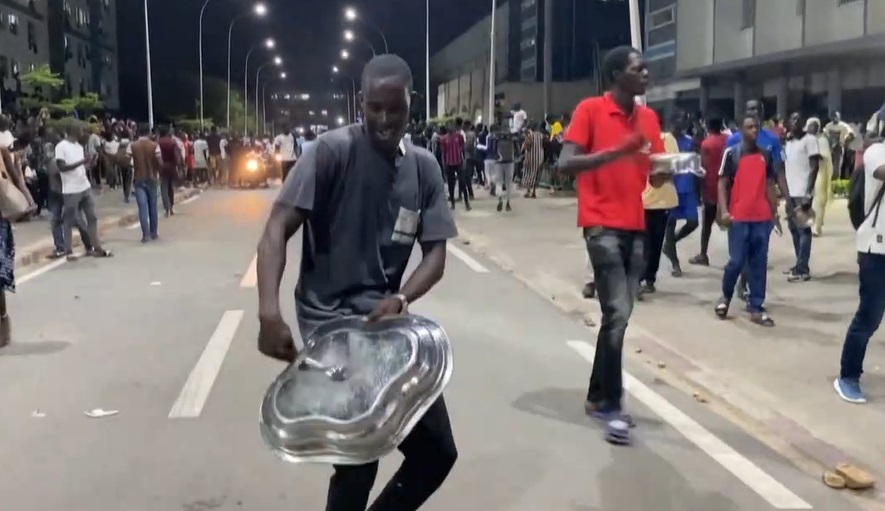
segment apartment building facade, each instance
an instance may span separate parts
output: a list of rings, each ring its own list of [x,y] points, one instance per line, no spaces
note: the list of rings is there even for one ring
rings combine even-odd
[[[47,64],[64,79],[64,94],[78,95],[90,92],[98,93],[106,107],[113,109],[119,106],[117,39],[115,0],[0,0],[0,84],[5,92],[4,101],[17,92],[29,93],[27,86],[18,81],[21,75],[38,65]]]
[[[648,0],[646,12],[646,53],[654,81],[648,96],[649,103],[663,107],[673,106],[736,118],[740,116],[747,99],[762,98],[767,106],[767,113],[784,116],[797,109],[823,116],[838,110],[847,118],[866,119],[885,99],[885,67],[875,65],[885,54],[885,2],[877,0]]]

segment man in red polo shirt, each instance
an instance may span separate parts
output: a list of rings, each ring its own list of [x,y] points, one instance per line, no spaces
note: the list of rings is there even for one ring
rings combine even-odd
[[[645,214],[642,195],[649,181],[650,153],[664,153],[659,120],[654,111],[635,102],[635,97],[644,94],[648,83],[648,70],[639,51],[626,45],[609,51],[601,70],[612,87],[605,95],[586,99],[576,106],[557,165],[561,172],[577,175],[578,226],[582,228],[590,260],[595,274],[597,295],[603,311],[585,406],[586,413],[606,423],[606,440],[620,444],[629,443],[629,427],[633,426],[632,420],[622,412],[622,355],[625,332],[639,289],[639,281],[645,267],[644,254]],[[656,176],[651,185],[660,186],[664,182]]]
[[[746,115],[741,124],[742,143],[728,149],[724,155],[719,174],[718,197],[721,224],[728,227],[728,245],[729,259],[725,267],[722,282],[722,295],[715,307],[715,313],[721,319],[726,319],[737,281],[744,268],[749,288],[747,307],[752,323],[771,328],[775,324],[763,307],[766,292],[769,240],[777,208],[776,173],[772,155],[756,143],[761,121],[753,115]]]
[[[720,118],[710,118],[707,124],[708,135],[701,144],[700,148],[702,165],[706,172],[702,182],[703,216],[701,230],[700,253],[688,261],[694,265],[709,266],[708,248],[713,226],[716,220],[718,203],[718,170],[721,166],[728,136],[724,132],[724,121]]]

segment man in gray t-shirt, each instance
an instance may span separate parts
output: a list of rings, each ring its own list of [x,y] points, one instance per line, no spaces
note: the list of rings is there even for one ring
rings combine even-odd
[[[323,134],[298,160],[275,203],[258,248],[259,348],[267,356],[290,362],[297,356],[291,332],[280,311],[279,288],[285,267],[287,241],[303,226],[304,231],[300,272],[295,292],[297,321],[304,340],[322,322],[346,315],[367,315],[370,322],[386,315],[405,313],[409,303],[426,294],[442,277],[446,258],[446,241],[458,234],[447,203],[440,166],[428,151],[403,141],[409,111],[412,80],[407,63],[393,54],[376,56],[364,68],[361,87],[365,125],[348,126]],[[428,410],[399,447],[405,457],[404,463],[370,508],[416,511],[444,481],[458,456],[444,400],[441,396]],[[336,466],[330,484],[327,511],[366,509],[377,469],[377,462],[356,466]],[[423,258],[406,282],[402,280],[416,241],[421,246]]]

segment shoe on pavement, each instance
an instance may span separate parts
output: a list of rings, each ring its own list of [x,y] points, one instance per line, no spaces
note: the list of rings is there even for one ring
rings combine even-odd
[[[841,377],[834,380],[834,388],[838,395],[846,402],[857,404],[865,404],[867,401],[861,389],[858,379],[844,378]]]

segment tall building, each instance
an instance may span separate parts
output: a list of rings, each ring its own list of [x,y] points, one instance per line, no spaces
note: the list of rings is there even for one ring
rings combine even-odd
[[[885,72],[879,63],[885,55],[885,0],[649,0],[646,15],[647,58],[652,61],[651,70],[655,85],[648,93],[649,104],[664,107],[672,106],[735,118],[741,116],[746,99],[762,98],[767,106],[767,113],[785,116],[793,109],[823,115],[839,110],[846,119],[865,120],[880,106],[885,95]]]
[[[63,92],[67,95],[77,95],[93,92],[98,94],[107,108],[116,109],[119,105],[115,0],[0,0],[0,83],[6,92],[3,99],[7,100],[10,92],[31,92],[20,82],[19,77],[33,67],[46,63],[65,80]]]

